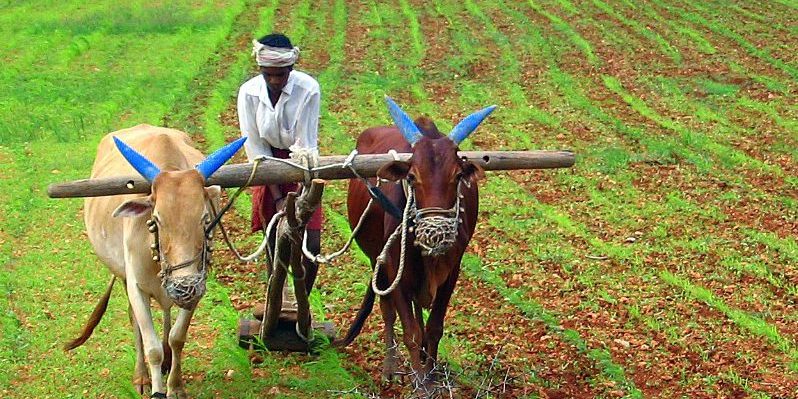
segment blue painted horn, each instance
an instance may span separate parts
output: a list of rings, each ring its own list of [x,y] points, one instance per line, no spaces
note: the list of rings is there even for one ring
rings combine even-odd
[[[498,106],[493,105],[473,113],[465,118],[453,128],[449,135],[449,137],[454,143],[459,144],[469,136],[492,111]]]
[[[119,151],[136,171],[149,182],[152,183],[155,177],[160,173],[160,169],[154,164],[142,155],[116,137],[115,135],[113,139]]]
[[[197,171],[206,179],[212,175],[217,170],[235,154],[243,145],[247,137],[242,137],[216,151],[208,157],[196,167]],[[113,138],[117,147],[126,160],[130,163],[139,174],[151,183],[160,172],[160,169],[148,159],[114,136]]]
[[[422,136],[422,134],[414,122],[390,97],[386,96],[385,98],[389,112],[395,124],[408,142],[413,146]]]
[[[207,158],[195,167],[198,171],[206,180],[238,151],[243,145],[247,138],[246,137],[242,137],[219,149],[207,157]]]

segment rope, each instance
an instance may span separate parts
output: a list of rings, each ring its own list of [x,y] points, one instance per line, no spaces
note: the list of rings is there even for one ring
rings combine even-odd
[[[312,254],[307,248],[307,231],[304,236],[302,248],[304,256],[315,263],[320,264],[324,264],[328,263],[347,252],[362,226],[366,217],[374,202],[373,195],[369,200],[366,207],[360,217],[349,238],[341,249],[330,254],[324,255],[320,254],[316,255]],[[371,185],[368,179],[362,177],[352,165],[358,153],[358,149],[353,149],[341,165],[341,168],[349,168],[354,175],[363,182],[370,192]],[[399,160],[401,159],[396,151],[392,149],[388,153],[393,156],[394,160]],[[381,180],[377,179],[376,187],[380,187]]]
[[[253,166],[249,177],[245,184],[238,189],[233,195],[223,209],[219,213],[215,215],[215,219],[206,227],[206,234],[212,231],[216,224],[221,222],[222,217],[230,208],[237,198],[245,188],[249,186],[254,178],[257,168],[262,160],[257,159],[253,162]],[[215,208],[211,205],[214,211],[215,213]]]
[[[453,207],[448,209],[437,207],[430,207],[414,210],[415,232],[416,238],[414,244],[422,248],[422,255],[437,256],[444,254],[452,247],[456,241],[457,233],[459,225],[462,221],[459,214],[464,210],[460,205],[460,201],[463,196],[461,190],[461,185],[468,185],[461,179],[457,185],[457,195],[455,203]]]
[[[295,325],[295,331],[296,333],[299,337],[301,339],[306,343],[311,343],[313,340],[314,332],[313,327],[309,328],[309,333],[310,337],[306,337],[300,330],[299,324],[298,321]]]
[[[215,221],[210,225],[208,230],[213,227],[214,224],[218,223],[220,229],[225,242],[228,247],[241,262],[248,262],[259,258],[268,245],[268,235],[264,235],[264,239],[255,251],[251,254],[246,256],[242,256],[230,239],[221,221],[222,216],[231,206],[245,188],[249,186],[254,178],[257,168],[264,158],[258,158],[254,160],[252,169],[249,177],[246,183],[235,192],[221,212],[217,214]],[[279,211],[275,216],[280,215]],[[270,223],[274,221],[274,217]]]
[[[342,248],[335,252],[327,255],[320,254],[316,255],[312,254],[307,247],[307,229],[303,237],[302,248],[304,256],[315,263],[322,264],[330,263],[331,261],[345,253],[350,247],[356,236],[359,232],[362,226],[367,214],[373,203],[373,199],[370,199],[366,207],[361,215],[357,224],[353,230],[349,238]]]
[[[372,289],[377,295],[384,296],[390,294],[398,285],[402,277],[405,264],[407,227],[407,222],[411,211],[411,207],[413,200],[413,193],[411,189],[408,194],[403,215],[402,221],[390,236],[377,260],[374,270],[372,280]],[[396,277],[389,287],[385,290],[380,290],[377,286],[377,278],[380,267],[385,263],[388,250],[399,233],[401,233],[401,238],[400,259],[399,266]]]
[[[303,236],[302,247],[303,255],[308,259],[317,264],[326,264],[345,253],[350,247],[355,237],[359,231],[367,214],[370,209],[374,199],[370,199],[358,222],[349,238],[342,248],[328,255],[317,254],[312,254],[307,247],[307,230]],[[357,149],[354,149],[340,166],[342,168],[349,168],[356,177],[362,180],[368,188],[368,180],[359,175],[358,173],[352,165],[353,162],[358,153]],[[379,180],[377,184],[379,187]]]
[[[422,255],[429,255],[436,256],[445,253],[456,240],[457,229],[460,223],[459,214],[462,210],[459,206],[462,195],[460,187],[462,180],[458,182],[457,193],[457,198],[453,207],[449,209],[433,207],[416,210],[414,200],[414,191],[411,187],[407,186],[406,196],[407,198],[401,224],[396,228],[387,241],[381,253],[377,258],[372,278],[372,289],[377,295],[384,296],[390,294],[398,285],[401,279],[405,265],[406,251],[406,241],[408,229],[408,220],[412,213],[416,224],[416,240],[415,244],[423,248]],[[401,230],[401,243],[399,267],[395,279],[387,289],[381,291],[377,286],[377,278],[380,266],[385,264],[387,252]],[[421,215],[436,214],[451,214],[454,217],[436,216],[427,216],[421,219]]]
[[[323,166],[304,166],[297,163],[292,160],[272,157],[270,156],[261,156],[255,159],[258,160],[267,160],[280,162],[288,165],[307,173],[315,173],[318,171],[329,169],[345,167],[345,163],[335,163]]]
[[[291,160],[266,156],[262,156],[255,159],[251,173],[247,183],[234,194],[224,209],[212,224],[218,224],[228,248],[234,253],[239,261],[246,262],[255,260],[261,256],[265,250],[271,251],[268,241],[268,234],[275,221],[275,217],[271,220],[264,236],[264,240],[252,254],[244,256],[235,248],[221,222],[221,216],[232,204],[242,190],[250,184],[254,177],[258,164],[265,160],[276,161],[304,171],[306,180],[313,175],[317,175],[317,171],[335,168],[349,168],[356,177],[362,180],[368,186],[368,180],[359,175],[352,164],[359,151],[355,149],[349,155],[344,162],[317,167],[306,167]],[[303,256],[315,263],[320,264],[329,263],[347,252],[364,222],[365,218],[373,203],[373,199],[371,198],[350,237],[341,249],[330,254],[312,254],[307,247],[307,230],[303,236],[302,245]],[[400,160],[398,153],[394,150],[388,151],[396,160]],[[377,187],[381,184],[378,178]]]
[[[243,256],[235,247],[229,237],[221,222],[221,214],[227,211],[234,201],[245,188],[249,186],[253,179],[258,166],[263,160],[268,160],[280,162],[301,170],[305,173],[306,182],[320,170],[335,168],[350,167],[357,176],[357,174],[351,166],[351,162],[358,151],[354,149],[345,162],[341,164],[332,164],[320,167],[307,167],[287,159],[278,158],[267,156],[263,156],[256,158],[253,162],[253,168],[247,181],[232,197],[224,209],[210,227],[218,223],[224,239],[228,247],[235,255],[239,261],[246,262],[252,261],[258,259],[266,250],[272,252],[268,242],[269,233],[280,216],[284,214],[282,211],[275,214],[265,231],[264,239],[255,251],[249,255]],[[343,251],[333,256],[329,256],[315,255],[311,254],[307,248],[307,233],[305,232],[302,248],[304,254],[307,258],[316,263],[326,263],[345,252],[351,244],[351,240]],[[311,158],[309,154],[304,154],[306,157],[306,161],[311,162]],[[269,266],[273,268],[274,263],[272,259],[272,263]]]
[[[279,255],[279,245],[272,251],[271,247],[268,243],[268,238],[279,220],[285,213],[284,211],[279,211],[271,219],[264,233],[264,242],[266,245],[268,252],[274,256],[267,262],[267,270],[268,276],[266,294],[264,297],[263,308],[263,319],[260,327],[259,336],[263,338],[266,324],[266,319],[268,312],[268,306],[269,288],[271,287],[271,283],[275,275],[274,270]],[[287,268],[283,267],[288,273]]]
[[[282,210],[275,213],[264,231],[264,240],[259,248],[259,250],[262,254],[264,247],[269,254],[277,251],[275,250],[273,251],[269,242],[268,238],[270,235],[272,230],[274,230],[280,218],[282,218],[286,213]],[[270,259],[267,257],[268,272],[271,276],[275,263],[275,258]]]

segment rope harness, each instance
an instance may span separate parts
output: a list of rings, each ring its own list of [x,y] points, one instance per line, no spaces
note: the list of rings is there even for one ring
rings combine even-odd
[[[250,186],[259,163],[264,160],[277,161],[301,170],[305,173],[306,184],[321,170],[339,168],[349,168],[355,176],[365,183],[372,197],[358,223],[350,237],[341,249],[330,254],[312,254],[307,247],[307,232],[303,235],[302,246],[303,255],[308,259],[317,264],[325,264],[344,254],[350,247],[363,222],[368,211],[371,207],[375,197],[380,196],[381,192],[376,189],[380,184],[379,180],[375,188],[369,181],[358,174],[352,164],[358,154],[358,150],[353,150],[343,163],[338,163],[316,167],[309,167],[286,159],[262,156],[254,160],[250,176],[246,183],[233,195],[228,203],[212,225],[219,224],[226,244],[241,262],[257,261],[265,251],[272,252],[267,239],[279,220],[285,214],[282,210],[273,216],[264,232],[264,239],[254,252],[248,255],[244,256],[236,249],[221,223],[221,216],[231,207],[233,202],[244,189]],[[384,208],[395,206],[382,195]],[[273,262],[267,262],[270,275],[273,267]],[[399,159],[397,153],[392,150],[395,159]],[[310,165],[317,164],[313,160],[306,163]],[[395,213],[401,216],[401,210]]]
[[[175,265],[171,265],[161,251],[159,228],[155,218],[150,218],[146,223],[148,230],[154,237],[153,244],[151,244],[152,260],[159,263],[161,271],[157,274],[161,280],[161,285],[166,291],[168,296],[181,308],[192,309],[206,292],[206,282],[208,267],[212,250],[210,243],[212,235],[205,229],[203,247],[197,255],[190,259]],[[171,276],[174,271],[186,268],[199,262],[198,272],[181,276]],[[206,229],[211,223],[210,217],[206,216],[203,223]],[[212,204],[209,200],[212,209]]]
[[[460,205],[460,201],[463,197],[461,190],[461,185],[471,186],[460,178],[457,185],[457,196],[454,207],[448,209],[433,207],[417,209],[415,201],[415,192],[412,186],[405,181],[403,183],[406,193],[406,201],[402,221],[388,239],[376,261],[371,281],[372,289],[377,295],[384,296],[390,294],[398,285],[401,280],[405,266],[406,250],[406,238],[408,232],[415,232],[416,238],[413,244],[421,248],[422,256],[439,256],[447,252],[456,241],[459,226],[462,221],[459,214],[465,210]],[[384,266],[389,249],[398,235],[401,235],[401,241],[399,265],[396,276],[390,286],[384,290],[380,289],[377,285],[377,278],[380,267]],[[408,221],[412,219],[414,226],[409,226]]]
[[[460,206],[460,201],[464,197],[461,191],[461,185],[465,185],[470,188],[470,183],[460,179],[457,185],[457,195],[454,206],[448,209],[433,207],[429,207],[416,210],[415,203],[411,210],[414,214],[413,218],[415,226],[414,231],[416,236],[415,245],[420,247],[424,256],[439,256],[444,254],[453,246],[456,241],[459,226],[462,221],[460,215],[465,209]]]

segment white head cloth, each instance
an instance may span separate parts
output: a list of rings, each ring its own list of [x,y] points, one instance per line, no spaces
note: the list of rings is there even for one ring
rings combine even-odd
[[[263,44],[253,39],[253,48],[252,53],[255,57],[257,64],[264,67],[284,67],[293,65],[297,60],[301,50],[297,47],[293,47],[292,49],[272,47]]]

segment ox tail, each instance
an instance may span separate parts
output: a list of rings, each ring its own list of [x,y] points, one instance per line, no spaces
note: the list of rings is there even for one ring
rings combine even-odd
[[[375,294],[370,284],[367,284],[367,290],[360,308],[352,324],[347,332],[346,336],[342,339],[335,340],[332,345],[338,347],[345,347],[352,343],[355,338],[359,335],[367,319],[373,308],[375,298]]]
[[[85,343],[92,334],[94,330],[99,323],[106,311],[115,281],[117,277],[113,276],[112,277],[103,296],[95,307],[86,324],[81,335],[77,338],[69,342],[64,345],[64,350],[68,351],[78,347]]]

